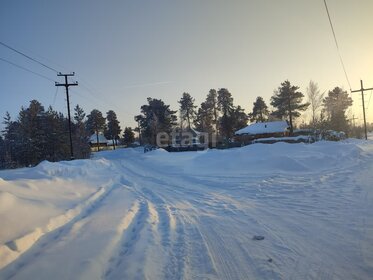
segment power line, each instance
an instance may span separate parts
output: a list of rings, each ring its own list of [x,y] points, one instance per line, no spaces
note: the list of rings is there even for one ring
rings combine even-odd
[[[56,90],[53,100],[52,108],[55,104],[55,103],[58,91],[59,87],[56,87]]]
[[[60,72],[55,69],[37,60],[22,52],[17,50],[14,48],[0,41],[0,44],[9,49],[27,58],[32,61],[37,63],[44,67],[57,73]]]
[[[370,91],[370,96],[368,101],[367,110],[369,109],[370,99],[371,101],[372,92],[373,90]]]
[[[343,68],[344,73],[349,86],[351,92],[351,85],[347,74],[343,60],[339,49],[338,43],[335,32],[333,26],[331,18],[329,12],[326,0],[324,0],[325,7],[329,21],[333,35],[336,46],[340,60],[341,64]]]
[[[45,79],[50,81],[54,82],[56,81],[50,78],[48,78],[48,77],[36,72],[24,67],[10,61],[6,59],[0,57],[0,60],[14,66],[15,67],[16,67],[23,70],[31,73]]]
[[[60,72],[55,69],[24,53],[0,41],[0,44],[9,49],[41,65],[46,68],[55,72],[58,74]],[[123,108],[119,108],[119,106],[113,104],[109,104],[106,99],[97,97],[97,93],[100,96],[105,96],[96,90],[92,90],[92,88],[87,86],[82,85],[82,82],[81,85],[85,90],[87,92],[92,96],[101,102],[102,102],[111,107],[115,107],[118,109],[123,110]],[[2,60],[14,66],[34,74],[51,81],[56,82],[55,81],[43,75],[28,69],[4,59],[0,58]],[[47,60],[49,59],[45,58],[43,58]],[[126,111],[126,113],[130,113],[128,112]],[[87,81],[86,84],[88,84]]]

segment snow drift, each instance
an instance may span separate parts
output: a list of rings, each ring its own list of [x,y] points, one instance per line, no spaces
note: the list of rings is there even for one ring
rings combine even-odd
[[[198,152],[170,153],[160,149],[144,154],[141,149],[127,149],[101,152],[94,155],[93,159],[54,163],[44,162],[35,167],[0,171],[0,278],[35,279],[65,278],[86,279],[98,278],[113,279],[123,278],[182,279],[313,279],[328,278],[369,279],[373,272],[373,199],[371,185],[373,178],[373,142],[350,140],[342,142],[320,142],[313,144],[299,144],[277,143],[272,145],[258,144],[227,150],[210,150]],[[252,236],[264,236],[263,240],[255,240]]]

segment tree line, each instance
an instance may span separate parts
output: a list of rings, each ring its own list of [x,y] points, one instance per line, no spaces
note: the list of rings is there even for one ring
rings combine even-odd
[[[53,161],[67,160],[70,159],[70,149],[68,127],[68,120],[62,113],[55,111],[50,105],[46,111],[44,107],[38,100],[32,100],[27,108],[22,107],[16,120],[12,120],[10,115],[7,111],[3,121],[5,127],[0,138],[0,168],[14,168],[28,166],[33,166],[44,160]],[[114,144],[122,143],[127,144],[132,143],[135,137],[134,133],[130,127],[126,127],[122,136],[120,124],[114,111],[110,109],[106,114],[105,118],[100,110],[94,109],[87,115],[78,104],[74,109],[72,124],[71,122],[74,157],[78,159],[89,158],[91,150],[89,139],[92,134],[104,133],[106,138],[113,140]]]
[[[179,102],[179,111],[174,111],[160,99],[147,98],[147,105],[141,106],[141,113],[134,118],[138,123],[137,131],[142,135],[143,142],[156,145],[156,135],[160,132],[170,133],[176,126],[182,129],[194,129],[214,135],[221,142],[228,141],[234,136],[234,132],[244,127],[249,123],[262,122],[280,120],[288,121],[291,135],[296,127],[295,121],[309,108],[312,116],[310,122],[300,124],[300,128],[343,131],[348,134],[354,131],[346,115],[346,111],[352,104],[352,100],[346,91],[339,87],[335,87],[326,94],[321,92],[316,82],[310,81],[305,94],[300,91],[298,86],[292,85],[287,79],[275,90],[270,100],[271,110],[262,97],[258,96],[253,104],[252,111],[247,114],[240,105],[235,106],[232,94],[225,87],[218,90],[211,89],[198,108],[195,104],[195,99],[187,92],[183,93]]]
[[[299,127],[323,130],[329,129],[359,135],[349,121],[346,115],[346,111],[352,104],[352,100],[346,91],[338,86],[327,92],[321,92],[316,82],[310,81],[305,94],[300,91],[298,86],[292,85],[287,79],[275,90],[270,100],[270,109],[263,97],[258,96],[253,104],[252,110],[248,113],[239,105],[235,105],[233,97],[227,88],[210,89],[205,99],[199,106],[195,106],[195,99],[185,91],[178,102],[180,110],[173,110],[163,100],[149,97],[146,104],[140,107],[141,113],[134,118],[138,125],[134,130],[130,127],[125,127],[123,135],[116,113],[111,110],[106,113],[106,118],[100,110],[94,109],[87,116],[83,110],[78,104],[74,109],[74,114],[72,125],[74,156],[78,158],[86,158],[90,156],[89,137],[93,134],[103,133],[107,139],[113,140],[114,145],[123,144],[127,145],[135,141],[134,131],[138,133],[140,143],[156,145],[157,134],[161,132],[171,133],[176,127],[180,129],[194,129],[198,131],[205,132],[222,142],[229,141],[234,136],[234,132],[244,127],[250,122],[262,122],[278,120],[285,120],[289,122],[290,134],[294,132],[296,119],[308,109],[311,115],[310,121],[302,123]],[[41,103],[36,100],[32,100],[28,108],[21,108],[17,119],[13,121],[8,112],[4,118],[5,129],[0,137],[0,168],[7,168],[34,165],[43,160],[56,161],[69,159],[68,120],[62,113],[57,112],[50,106],[46,111]]]

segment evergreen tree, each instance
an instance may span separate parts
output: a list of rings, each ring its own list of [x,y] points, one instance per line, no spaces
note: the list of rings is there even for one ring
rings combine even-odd
[[[125,127],[123,135],[123,144],[127,146],[131,144],[135,141],[135,135],[131,127]]]
[[[194,104],[194,98],[192,98],[190,94],[184,92],[181,99],[177,102],[180,104],[180,110],[181,122],[185,120],[187,121],[188,128],[190,129],[191,127],[191,123],[192,123],[194,119],[196,114],[196,109],[195,111],[196,106]]]
[[[247,126],[248,117],[243,108],[240,107],[242,106],[236,106],[234,110],[232,115],[232,119],[234,124],[233,130],[234,132]]]
[[[138,139],[141,146],[143,144],[142,139],[142,138],[141,121],[143,117],[142,115],[136,115],[134,118],[134,119],[137,123],[137,127],[133,130],[137,132],[138,132]]]
[[[28,108],[21,108],[17,121],[12,121],[8,112],[4,118],[5,128],[3,132],[4,136],[4,150],[5,148],[4,163],[5,167],[9,168],[33,165],[37,164],[43,160],[56,161],[68,159],[70,155],[70,151],[68,135],[68,121],[62,114],[57,112],[50,106],[46,112],[41,103],[36,100],[32,100]]]
[[[3,168],[7,168],[11,167],[12,163],[12,153],[14,157],[14,155],[11,143],[12,143],[11,138],[11,134],[10,132],[12,124],[11,117],[8,111],[7,110],[6,114],[3,119],[3,124],[5,125],[5,129],[2,132],[4,136],[3,143],[3,148],[4,156],[3,160],[4,160],[3,164]]]
[[[5,159],[4,168],[14,168],[20,166],[24,166],[20,159],[21,154],[23,156],[21,148],[22,143],[21,136],[21,128],[19,122],[13,121],[11,119],[9,112],[6,112],[6,116],[4,118],[4,122],[5,128],[3,131],[4,139]]]
[[[107,128],[105,132],[105,136],[109,139],[111,139],[113,140],[114,148],[115,150],[115,146],[117,143],[117,139],[119,139],[121,132],[122,131],[119,124],[120,122],[118,121],[116,113],[112,110],[109,110],[107,113],[107,118],[106,116],[107,122]]]
[[[21,108],[19,116],[19,122],[21,130],[21,144],[19,141],[21,148],[20,152],[23,154],[23,158],[22,162],[24,162],[26,166],[29,165],[35,165],[45,158],[45,152],[44,147],[46,143],[45,118],[45,112],[44,108],[39,101],[35,100],[31,100],[28,109]]]
[[[194,125],[197,131],[206,132],[210,134],[214,133],[214,128],[213,123],[214,123],[213,119],[214,119],[213,113],[207,102],[203,102],[197,112],[197,113],[196,117],[194,121]]]
[[[99,132],[103,132],[105,129],[105,119],[100,111],[94,108],[88,116],[87,115],[86,128],[90,134],[96,133],[97,147],[97,151],[99,151]]]
[[[170,133],[173,127],[176,123],[177,118],[175,114],[177,112],[171,110],[169,105],[165,105],[163,101],[159,99],[154,99],[149,97],[147,100],[148,104],[141,106],[141,112],[142,114],[138,116],[137,120],[139,121],[141,132],[142,140],[151,144],[156,145],[156,138],[158,133],[161,132]]]
[[[333,90],[328,92],[328,96],[323,99],[323,107],[324,107],[323,111],[326,115],[326,118],[330,129],[347,132],[348,128],[348,124],[346,115],[346,111],[353,103],[352,99],[348,95],[347,91],[343,91],[340,87],[335,87]]]
[[[88,158],[90,154],[89,138],[89,134],[88,134],[86,129],[85,128],[85,119],[86,115],[83,109],[78,105],[74,108],[74,123],[73,127],[74,133],[74,137],[73,139],[75,155],[76,158]]]
[[[297,90],[300,88],[296,86],[292,86],[288,80],[284,81],[281,85],[271,98],[271,104],[276,110],[272,114],[276,117],[283,119],[287,119],[288,117],[290,128],[290,133],[292,136],[293,130],[293,120],[300,116],[300,111],[303,111],[307,109],[309,105],[309,103],[302,104],[302,100],[305,95]]]
[[[252,113],[249,114],[250,121],[253,122],[264,122],[268,121],[269,113],[268,107],[262,97],[258,96],[256,100],[253,104],[253,108]]]
[[[5,154],[6,156],[5,146],[5,142],[2,136],[0,134],[0,169],[2,169],[6,168],[6,159]]]
[[[217,95],[217,93],[215,89],[210,89],[205,102],[206,107],[205,107],[208,111],[210,116],[211,114],[212,116],[212,124],[214,127],[216,133],[218,133],[218,127],[219,109]],[[211,124],[207,124],[208,127]]]
[[[44,115],[44,119],[43,123],[45,127],[46,135],[46,141],[44,147],[44,154],[43,159],[51,161],[57,161],[69,158],[70,150],[68,135],[68,120],[60,113],[56,111],[50,106]]]
[[[217,102],[218,107],[222,113],[222,115],[220,119],[220,130],[219,128],[220,133],[223,138],[223,139],[227,139],[231,137],[233,134],[234,130],[234,126],[235,126],[233,118],[232,118],[234,110],[233,102],[233,98],[231,94],[227,89],[223,88],[221,88],[218,92],[217,98],[218,104]]]

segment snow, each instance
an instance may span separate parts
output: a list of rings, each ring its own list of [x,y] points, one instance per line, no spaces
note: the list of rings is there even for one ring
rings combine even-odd
[[[306,135],[298,135],[300,136],[290,137],[277,137],[261,138],[253,140],[254,143],[273,142],[301,142],[310,143],[315,141],[312,138],[312,136]]]
[[[92,159],[52,163],[46,161],[33,168],[0,171],[0,279],[371,279],[373,274],[373,194],[372,190],[373,172],[373,141],[348,140],[341,142],[319,142],[312,144],[257,144],[226,150],[209,150],[198,152],[172,153],[159,149],[144,154],[141,148],[98,152]]]
[[[288,131],[289,126],[287,122],[285,121],[274,121],[272,122],[262,122],[254,123],[250,125],[235,132],[236,135],[249,134],[253,134],[253,135],[257,134],[276,133],[283,133],[287,131]]]

